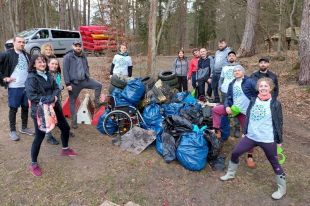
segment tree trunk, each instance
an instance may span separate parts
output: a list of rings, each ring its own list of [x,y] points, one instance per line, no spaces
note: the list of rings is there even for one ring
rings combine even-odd
[[[255,32],[258,18],[259,8],[259,0],[248,0],[247,3],[247,8],[246,21],[245,28],[241,45],[239,49],[238,48],[237,56],[239,57],[252,56],[255,54]]]
[[[156,23],[157,11],[158,1],[157,0],[154,0],[150,1],[150,10],[148,22],[148,48],[147,65],[147,69],[146,73],[155,76],[156,60]]]
[[[79,13],[80,15],[79,8],[79,0],[75,0],[74,12],[75,14],[74,16],[75,20],[74,24],[75,22],[74,26],[75,24],[75,29],[78,29],[79,27],[79,21],[80,17]]]
[[[293,3],[292,9],[290,15],[290,26],[292,30],[291,39],[293,40],[294,44],[297,42],[296,32],[295,29],[295,25],[293,21],[293,17],[295,13],[296,7],[296,1],[298,0],[294,0]]]
[[[181,20],[180,18],[181,23],[179,29],[180,27],[180,31],[179,36],[180,34],[179,41],[179,48],[181,49],[185,49],[183,48],[187,45],[185,45],[186,41],[185,43],[186,37],[186,31],[187,23],[186,25],[187,19],[187,0],[182,0],[181,3],[181,9],[180,7],[181,11],[180,14]]]
[[[20,1],[16,0],[15,1],[15,11],[14,12],[15,16],[14,14],[15,18],[15,29],[16,33],[19,32],[20,26],[19,17],[18,6],[18,2]]]
[[[46,28],[50,27],[49,26],[49,22],[48,9],[48,4],[47,0],[45,0],[43,1],[44,13],[44,23]]]
[[[65,15],[66,11],[65,13],[66,9],[66,4],[65,0],[60,0],[59,5],[60,8],[59,9],[60,14],[59,25],[61,29],[65,29],[65,19],[66,13]]]
[[[304,0],[303,10],[302,17],[300,35],[299,51],[300,59],[300,63],[299,84],[304,85],[310,85],[310,51],[309,53],[310,44],[310,0]]]
[[[86,25],[87,21],[86,22],[87,19],[86,14],[87,8],[86,10],[87,4],[87,0],[83,0],[83,25]]]
[[[75,17],[74,12],[73,0],[69,0],[69,8],[70,20],[71,24],[70,29],[74,30],[76,29],[75,26],[75,20],[74,15]]]
[[[167,19],[169,12],[171,8],[172,2],[172,0],[168,0],[166,7],[166,10],[162,18],[161,24],[158,34],[157,33],[156,44],[155,52],[157,55],[157,52],[159,44],[161,37],[162,32],[164,27],[164,24]]]
[[[88,0],[88,13],[87,11],[88,15],[87,25],[90,25],[90,0]]]
[[[7,2],[9,2],[9,15],[11,28],[14,35],[15,37],[16,33],[16,29],[14,25],[13,11],[13,7],[12,3],[13,3],[11,0]]]
[[[283,22],[282,24],[283,20],[283,0],[280,0],[279,9],[280,13],[279,18],[279,28],[278,33],[279,35],[277,45],[277,56],[279,57],[283,56],[282,51],[283,53],[283,39],[286,39],[286,34],[283,35]]]
[[[34,21],[35,21],[33,26],[36,27],[38,26],[38,23],[37,12],[35,4],[35,0],[32,0],[32,6],[33,8],[32,9],[34,17]]]

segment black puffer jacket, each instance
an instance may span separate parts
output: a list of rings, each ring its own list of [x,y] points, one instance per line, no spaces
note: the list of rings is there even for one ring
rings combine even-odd
[[[60,91],[55,80],[53,79],[52,75],[48,72],[46,73],[48,78],[47,77],[47,81],[35,71],[29,73],[26,81],[25,84],[26,93],[28,98],[31,102],[31,108],[32,112],[36,111],[36,107],[41,100],[44,103],[50,103],[54,102],[55,98],[59,93]],[[57,100],[56,105],[59,106]]]
[[[272,119],[273,129],[274,137],[274,141],[279,144],[283,142],[282,136],[283,132],[283,120],[282,107],[280,102],[273,98],[272,99],[270,104]],[[247,116],[244,129],[244,134],[247,134],[247,132],[250,116],[250,112],[257,98],[251,98],[249,106],[247,110]]]
[[[5,87],[8,85],[2,80],[6,77],[10,77],[13,72],[15,68],[18,63],[19,54],[16,53],[14,49],[10,49],[5,52],[1,53],[0,54],[0,85]],[[29,65],[30,55],[24,51],[23,52],[23,53],[25,56],[28,63]]]
[[[275,87],[274,88],[273,93],[272,91],[272,96],[275,100],[278,96],[279,92],[279,88],[277,75],[269,70],[267,70],[267,71],[264,75],[265,76],[268,78],[272,79],[273,82]],[[259,72],[261,71],[257,71],[255,72],[250,76],[255,82],[256,84],[257,82],[262,76],[263,76],[263,74]]]

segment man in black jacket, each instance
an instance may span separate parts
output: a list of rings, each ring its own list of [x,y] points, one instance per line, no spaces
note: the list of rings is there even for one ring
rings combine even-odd
[[[75,108],[75,104],[77,97],[78,99],[79,94],[82,89],[95,89],[95,103],[97,107],[101,103],[99,102],[102,86],[102,84],[95,80],[90,78],[88,62],[87,59],[83,53],[82,48],[82,43],[79,41],[75,41],[73,44],[73,50],[67,53],[64,57],[63,63],[64,77],[65,83],[67,88],[69,92],[70,104],[70,111],[72,118],[72,123],[71,127],[75,129],[77,128],[77,116]]]
[[[16,114],[20,106],[21,108],[21,112],[22,126],[19,131],[25,134],[32,135],[35,133],[28,128],[27,129],[28,119],[28,100],[25,91],[25,83],[28,73],[28,66],[30,57],[31,56],[24,51],[25,43],[25,39],[19,36],[15,36],[13,42],[14,48],[0,54],[0,84],[6,88],[8,88],[8,99],[9,113],[10,131],[9,135],[12,141],[18,141],[20,138],[16,131]]]
[[[269,66],[269,58],[267,57],[261,57],[259,60],[259,71],[255,71],[250,77],[257,82],[258,80],[259,79],[265,77],[272,79],[275,86],[273,92],[272,91],[272,96],[275,100],[278,97],[279,91],[278,79],[276,74],[270,71]]]

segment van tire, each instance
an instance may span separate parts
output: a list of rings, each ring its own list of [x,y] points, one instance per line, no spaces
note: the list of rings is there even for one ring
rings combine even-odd
[[[162,71],[164,72],[160,72],[158,76],[160,80],[161,79],[163,81],[171,80],[175,78],[176,76],[175,72],[167,71]]]
[[[32,56],[36,54],[40,54],[41,52],[40,48],[38,47],[33,47],[30,51],[31,56]]]

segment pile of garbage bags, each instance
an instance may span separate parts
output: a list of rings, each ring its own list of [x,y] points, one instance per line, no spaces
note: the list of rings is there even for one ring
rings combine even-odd
[[[128,105],[136,107],[140,110],[145,123],[143,129],[154,130],[156,138],[156,150],[168,164],[176,159],[184,168],[193,171],[203,170],[208,162],[209,162],[213,169],[220,170],[224,170],[225,157],[220,154],[223,143],[229,136],[229,119],[225,118],[222,119],[222,138],[218,139],[215,134],[210,128],[212,127],[212,116],[211,107],[207,106],[196,99],[188,92],[179,92],[167,84],[160,80],[151,84],[149,78],[147,79],[148,83],[143,82],[141,78],[136,78],[128,81],[123,89],[115,87],[110,95],[114,98],[115,106],[122,105]],[[104,133],[102,124],[105,117],[110,111],[106,110],[104,114],[100,117],[97,128],[100,132]],[[111,124],[108,128],[113,132],[113,121],[107,123]]]

